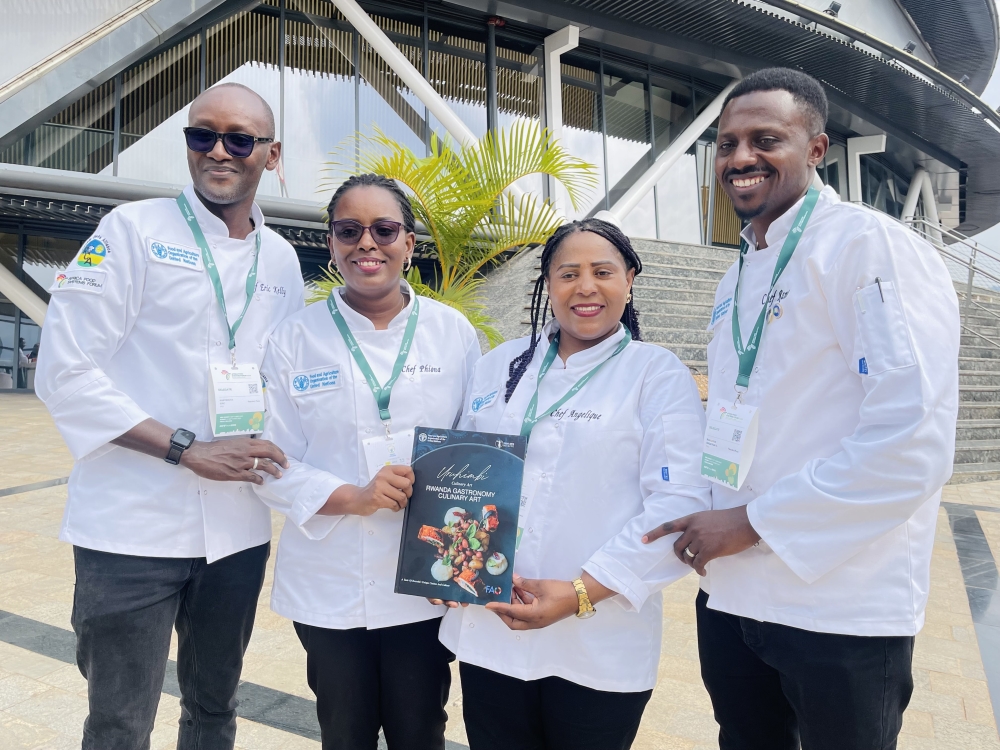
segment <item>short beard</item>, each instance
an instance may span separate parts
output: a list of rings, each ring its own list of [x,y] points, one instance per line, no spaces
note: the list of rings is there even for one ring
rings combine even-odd
[[[219,191],[210,189],[207,185],[196,185],[199,194],[210,202],[217,205],[229,205],[237,203],[245,199],[249,193],[244,183],[240,183],[232,189],[228,191]]]
[[[738,217],[745,222],[749,221],[761,215],[767,211],[768,207],[766,202],[761,203],[757,208],[750,210],[739,210],[734,201],[734,210]]]

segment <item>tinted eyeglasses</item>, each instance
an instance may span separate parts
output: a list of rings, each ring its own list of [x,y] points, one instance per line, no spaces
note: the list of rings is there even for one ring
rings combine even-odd
[[[209,153],[214,149],[217,141],[222,140],[225,151],[231,156],[237,158],[245,158],[251,155],[256,144],[273,142],[275,138],[258,137],[242,133],[219,133],[206,128],[194,127],[185,127],[183,130],[187,146],[190,150],[200,153]]]
[[[375,221],[371,226],[365,226],[356,220],[347,219],[331,222],[331,228],[336,239],[345,244],[355,244],[360,241],[366,229],[370,231],[372,239],[379,245],[390,245],[397,239],[402,223],[388,220]]]

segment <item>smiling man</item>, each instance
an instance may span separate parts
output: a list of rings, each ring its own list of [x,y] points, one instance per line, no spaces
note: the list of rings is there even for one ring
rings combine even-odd
[[[714,336],[708,350],[710,382],[702,474],[713,481],[713,509],[665,523],[643,538],[649,544],[671,533],[674,553],[704,577],[696,605],[702,674],[719,723],[721,750],[842,750],[846,748],[893,748],[912,690],[911,661],[914,636],[923,625],[932,548],[941,488],[951,475],[958,401],[959,311],[950,275],[933,247],[885,214],[841,201],[830,187],[818,189],[815,169],[827,152],[827,101],[821,85],[805,74],[787,69],[765,69],[745,78],[730,93],[719,121],[715,175],[746,225],[739,259],[719,283],[711,324]]]
[[[283,318],[303,307],[303,283],[294,249],[266,226],[253,198],[264,170],[274,170],[280,156],[271,109],[254,91],[236,84],[222,84],[203,93],[191,104],[185,136],[192,183],[178,197],[137,202],[113,209],[55,284],[43,334],[35,386],[75,458],[60,539],[74,544],[76,579],[72,623],[77,636],[77,662],[88,683],[90,712],[83,729],[83,750],[137,750],[148,748],[174,628],[178,631],[177,674],[182,696],[178,749],[232,749],[236,726],[236,692],[269,551],[270,513],[250,489],[267,473],[278,477],[287,463],[279,447],[253,437],[262,430],[263,406],[259,368],[271,332]]]

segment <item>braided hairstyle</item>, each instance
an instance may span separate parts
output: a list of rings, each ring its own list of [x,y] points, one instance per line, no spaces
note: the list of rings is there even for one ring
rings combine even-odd
[[[615,225],[599,219],[589,218],[564,224],[553,233],[545,244],[541,258],[541,272],[535,283],[532,295],[530,319],[532,331],[528,348],[510,363],[504,399],[508,402],[532,359],[540,338],[540,331],[545,325],[549,306],[545,286],[553,257],[564,240],[576,232],[591,232],[600,236],[612,244],[623,257],[627,269],[634,269],[637,276],[642,270],[641,261],[627,236]],[[641,340],[638,313],[631,299],[626,305],[620,321],[630,332],[634,340]]]
[[[403,227],[406,232],[415,232],[415,221],[410,199],[394,180],[374,173],[367,173],[349,177],[334,193],[328,205],[328,223],[332,225],[336,206],[341,199],[349,190],[359,187],[378,187],[389,191],[397,199],[403,220]]]

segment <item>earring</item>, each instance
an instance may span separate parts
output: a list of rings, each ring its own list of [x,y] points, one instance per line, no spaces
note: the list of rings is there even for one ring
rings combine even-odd
[[[630,304],[632,301],[632,294],[630,291],[629,293],[626,300],[626,304]]]
[[[327,270],[330,275],[334,275],[337,273],[337,269],[333,264],[333,259],[331,258],[327,264]]]
[[[406,260],[406,264],[403,269],[404,273],[408,272],[412,266],[412,258],[407,256]]]

